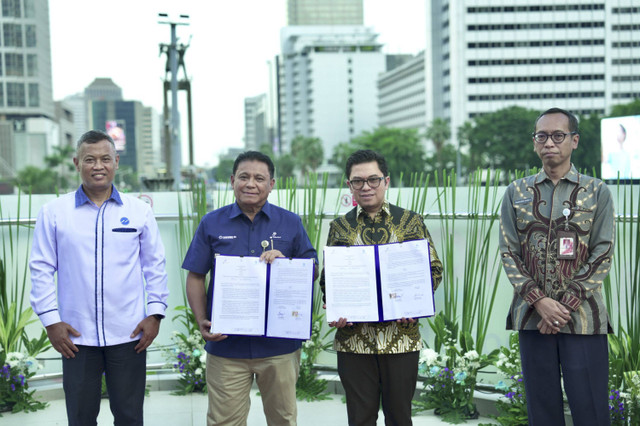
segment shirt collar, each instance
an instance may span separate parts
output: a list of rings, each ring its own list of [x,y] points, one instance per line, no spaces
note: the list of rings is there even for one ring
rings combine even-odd
[[[577,170],[572,163],[569,171],[566,175],[561,178],[566,179],[574,183],[579,183],[579,174]],[[543,168],[537,174],[535,179],[535,183],[538,184],[549,178]]]
[[[78,207],[86,203],[91,203],[91,201],[84,191],[81,184],[75,194],[75,206]],[[112,187],[111,196],[106,201],[112,200],[121,206],[123,203],[119,193],[116,189],[112,183]]]
[[[389,203],[386,199],[383,202],[381,209],[378,213],[378,214],[382,212],[386,213],[386,215],[390,216]],[[363,214],[367,214],[365,210],[363,209],[361,205],[357,205],[357,208],[356,217],[360,217]]]
[[[231,207],[230,218],[234,218],[236,217],[244,214],[236,201]],[[267,200],[264,205],[262,207],[259,213],[262,212],[269,218],[271,218],[272,214],[273,208]]]

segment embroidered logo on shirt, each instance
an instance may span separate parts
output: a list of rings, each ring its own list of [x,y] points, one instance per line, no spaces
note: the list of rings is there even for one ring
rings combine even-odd
[[[282,237],[278,235],[276,231],[274,231],[270,237],[270,238],[277,239],[281,239]]]
[[[235,239],[238,238],[234,235],[227,236],[219,235],[218,238],[222,240],[225,239]]]
[[[120,218],[120,223],[124,225],[126,225],[130,223],[130,221],[127,217],[124,217]]]

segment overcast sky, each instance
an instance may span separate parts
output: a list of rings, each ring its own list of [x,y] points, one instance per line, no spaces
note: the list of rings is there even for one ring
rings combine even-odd
[[[158,23],[158,12],[190,15],[189,26],[178,27],[179,42],[190,42],[185,59],[188,75],[192,80],[195,159],[197,165],[216,165],[218,156],[229,148],[243,146],[243,99],[267,92],[268,62],[279,52],[281,27],[286,26],[286,0],[100,0],[49,0],[50,13],[53,92],[55,100],[80,92],[97,77],[110,77],[121,87],[125,100],[138,100],[160,112],[162,108],[162,81],[166,59],[159,55],[159,43],[170,43],[170,26]],[[374,28],[387,53],[406,53],[415,54],[424,49],[425,41],[425,0],[364,0],[365,24]],[[183,133],[183,163],[188,162],[186,133]]]

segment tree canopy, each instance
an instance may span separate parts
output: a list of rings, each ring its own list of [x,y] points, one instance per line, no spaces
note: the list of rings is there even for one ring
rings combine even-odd
[[[404,183],[408,184],[412,173],[424,171],[425,163],[425,150],[416,129],[401,129],[380,127],[371,132],[366,132],[346,143],[341,143],[334,149],[332,159],[338,167],[343,168],[349,155],[358,149],[372,149],[385,157],[392,179],[400,183],[400,178],[402,174]]]
[[[314,173],[322,163],[324,156],[324,151],[322,141],[318,138],[300,136],[296,136],[291,142],[291,155],[296,165],[300,170],[303,175],[310,171]]]
[[[516,106],[512,106],[495,112],[479,116],[459,128],[460,134],[469,147],[469,166],[471,171],[479,167],[486,168],[509,170],[525,170],[539,165],[540,161],[533,149],[531,135],[535,121],[540,112]]]
[[[43,169],[33,166],[26,166],[18,172],[14,183],[20,188],[22,192],[36,194],[52,194],[57,192],[58,173],[49,168]]]
[[[636,115],[640,115],[640,98],[637,98],[632,101],[626,104],[620,104],[612,107],[611,113],[608,117],[632,116]]]

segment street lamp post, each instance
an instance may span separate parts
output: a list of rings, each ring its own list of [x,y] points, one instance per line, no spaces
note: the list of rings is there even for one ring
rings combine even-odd
[[[177,25],[188,25],[188,15],[179,15],[177,20],[170,19],[169,15],[165,13],[159,13],[158,15],[161,19],[158,23],[165,24],[169,24],[171,31],[171,44],[161,46],[168,49],[169,59],[169,70],[171,74],[170,86],[171,96],[171,115],[169,136],[170,138],[170,161],[167,161],[173,179],[174,189],[180,192],[181,186],[181,165],[182,161],[181,154],[181,144],[179,130],[180,124],[180,120],[178,112],[178,104],[177,100],[178,96],[178,52],[176,29]],[[165,121],[168,118],[164,117]]]

